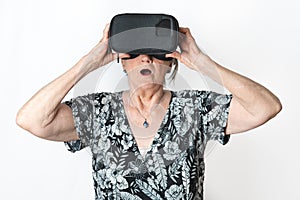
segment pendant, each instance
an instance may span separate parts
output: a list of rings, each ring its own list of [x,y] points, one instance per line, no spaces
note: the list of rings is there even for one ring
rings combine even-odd
[[[148,128],[149,126],[149,124],[145,118],[145,120],[143,124],[144,128]]]

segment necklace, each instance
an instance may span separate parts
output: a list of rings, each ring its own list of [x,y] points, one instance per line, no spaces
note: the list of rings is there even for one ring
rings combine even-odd
[[[142,124],[144,128],[148,128],[150,125],[150,124],[147,120],[147,116],[146,118],[136,106],[136,110],[138,111],[139,115],[143,117],[144,119],[144,120],[143,124]],[[156,108],[160,105],[160,101],[158,104],[154,105],[151,109],[149,114],[149,118],[150,118],[154,110],[156,110]]]
[[[140,109],[137,109],[139,113],[145,120],[144,119],[143,126],[144,128],[148,128],[150,124],[147,122],[147,118],[143,115],[141,113],[139,110]],[[151,111],[149,116],[151,116],[152,111]]]

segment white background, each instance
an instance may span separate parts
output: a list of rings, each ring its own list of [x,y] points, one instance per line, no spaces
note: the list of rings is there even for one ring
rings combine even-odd
[[[40,139],[15,126],[15,116],[17,111],[36,91],[71,67],[99,41],[105,24],[116,14],[127,12],[166,13],[171,14],[177,18],[181,26],[190,27],[199,45],[205,52],[222,65],[249,77],[267,87],[279,97],[283,105],[283,110],[278,116],[259,128],[240,134],[232,136],[228,146],[217,145],[206,161],[205,194],[207,200],[300,200],[299,184],[300,177],[299,144],[300,139],[299,128],[299,98],[300,38],[300,7],[297,0],[249,0],[169,1],[156,0],[146,1],[56,0],[47,1],[30,0],[0,0],[0,23],[1,107],[0,184],[0,199],[62,200],[69,199],[78,200],[94,198],[90,158],[88,152],[84,150],[74,154],[67,152],[63,144]]]

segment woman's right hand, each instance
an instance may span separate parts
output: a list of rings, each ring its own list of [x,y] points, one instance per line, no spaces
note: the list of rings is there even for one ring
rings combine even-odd
[[[181,52],[177,51],[174,52],[170,54],[167,54],[166,57],[172,57],[177,59],[186,66],[193,70],[194,70],[198,71],[198,67],[199,63],[202,64],[203,62],[202,60],[207,58],[207,57],[200,49],[196,43],[195,39],[193,37],[189,28],[179,27],[179,45]]]
[[[103,36],[99,43],[87,54],[84,58],[90,68],[88,71],[90,72],[111,62],[114,60],[119,56],[119,58],[123,58],[130,57],[130,55],[123,53],[116,53],[112,53],[109,47],[109,30],[110,24],[107,24],[103,32]]]

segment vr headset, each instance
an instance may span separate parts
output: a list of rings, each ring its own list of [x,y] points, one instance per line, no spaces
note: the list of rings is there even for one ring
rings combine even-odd
[[[178,45],[178,30],[179,26],[176,18],[170,15],[162,14],[148,14],[128,13],[120,14],[113,17],[110,24],[109,37],[109,42],[110,48],[114,51],[118,53],[126,53],[130,54],[132,58],[136,57],[141,54],[146,54],[154,57],[161,60],[172,60],[172,58],[166,58],[165,54],[171,53],[175,51]]]

